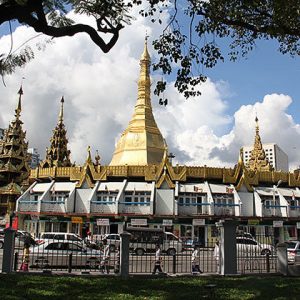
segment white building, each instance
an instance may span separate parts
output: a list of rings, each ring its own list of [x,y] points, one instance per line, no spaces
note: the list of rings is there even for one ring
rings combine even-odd
[[[30,154],[30,159],[29,164],[30,168],[35,169],[33,168],[37,168],[40,162],[40,154],[38,152],[37,148],[29,148],[28,151],[29,156]]]
[[[280,170],[286,172],[289,170],[288,161],[288,157],[287,155],[277,144],[273,143],[269,143],[265,144],[262,144],[263,149],[265,152],[266,157],[272,166],[275,170],[280,171]],[[253,145],[251,146],[243,146],[242,150],[244,163],[247,164],[251,156],[251,153],[253,149]]]

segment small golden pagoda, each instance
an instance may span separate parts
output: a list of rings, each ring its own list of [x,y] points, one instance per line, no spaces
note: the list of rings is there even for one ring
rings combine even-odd
[[[46,148],[46,156],[44,161],[40,164],[42,168],[55,167],[67,167],[71,166],[70,157],[70,151],[67,147],[68,143],[68,140],[66,136],[67,130],[66,132],[65,126],[63,122],[63,114],[64,96],[61,99],[61,104],[58,121],[57,125],[53,131],[53,135],[50,141],[50,148]]]
[[[109,166],[140,165],[144,165],[157,164],[161,163],[165,149],[165,142],[161,133],[155,121],[152,110],[150,92],[150,58],[147,47],[147,39],[146,37],[144,49],[140,61],[140,75],[138,83],[138,96],[133,116],[127,128],[123,133],[117,144],[116,148]]]
[[[251,156],[246,166],[249,169],[253,171],[269,171],[273,170],[273,168],[267,158],[264,149],[263,149],[261,140],[259,132],[258,118],[256,116],[255,120],[256,124],[256,131],[254,144],[253,149],[251,152]]]
[[[9,214],[15,210],[16,199],[22,194],[21,186],[26,184],[26,180],[28,180],[30,170],[28,164],[27,155],[28,144],[25,140],[26,136],[26,132],[22,128],[23,123],[20,119],[21,109],[21,103],[23,91],[21,86],[18,92],[19,96],[17,108],[15,110],[15,118],[11,123],[5,132],[0,151],[0,215]]]

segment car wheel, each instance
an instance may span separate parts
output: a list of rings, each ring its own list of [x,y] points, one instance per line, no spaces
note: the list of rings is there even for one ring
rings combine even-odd
[[[3,249],[4,245],[4,242],[0,241],[0,249]]]
[[[268,255],[266,254],[270,255],[271,253],[272,252],[268,249],[264,249],[261,251],[261,255]]]
[[[140,256],[144,255],[144,251],[145,253],[144,249],[140,248],[138,248],[135,250],[136,254],[136,255]]]
[[[37,260],[36,258],[35,264],[36,262],[36,266],[40,269],[43,269],[49,266],[48,261],[47,259],[43,258],[38,258]]]
[[[176,249],[172,248],[167,250],[167,255],[173,256],[176,255]]]

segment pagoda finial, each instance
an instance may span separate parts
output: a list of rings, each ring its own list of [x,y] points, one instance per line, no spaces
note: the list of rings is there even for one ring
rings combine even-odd
[[[146,32],[144,44],[144,50],[141,56],[141,61],[144,60],[149,61],[150,64],[150,56],[148,50],[147,44],[149,36],[147,34],[147,30]]]
[[[273,169],[268,160],[262,145],[261,138],[259,132],[259,127],[257,114],[255,119],[256,125],[256,130],[254,144],[253,149],[251,152],[251,156],[248,162],[247,167],[252,170],[255,171],[257,170],[262,171],[269,171]]]
[[[89,145],[87,148],[88,155],[87,156],[87,160],[85,161],[89,162],[92,162],[91,153],[91,148]]]
[[[61,104],[59,116],[59,123],[63,123],[63,116],[64,102],[64,97],[62,96],[61,100]]]
[[[18,92],[19,96],[17,108],[16,107],[15,114],[16,118],[19,118],[20,117],[21,109],[21,103],[23,92],[22,85],[21,85],[19,90]]]

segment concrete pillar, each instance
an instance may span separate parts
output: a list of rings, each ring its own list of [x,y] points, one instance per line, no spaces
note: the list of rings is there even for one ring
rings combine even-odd
[[[120,274],[123,279],[124,279],[128,278],[129,274],[129,246],[130,236],[131,236],[128,232],[124,232],[120,234],[121,238],[120,251]]]
[[[3,252],[2,271],[4,273],[11,273],[13,270],[14,256],[15,240],[15,236],[16,230],[15,230],[10,227],[4,230],[4,245]]]
[[[237,274],[237,260],[236,237],[236,232],[237,222],[234,220],[221,220],[215,224],[219,229],[220,236],[219,247],[219,251],[220,275],[232,275]]]
[[[287,276],[289,272],[288,271],[288,266],[287,249],[287,245],[284,243],[280,243],[276,245],[277,255],[277,271],[283,275]]]

